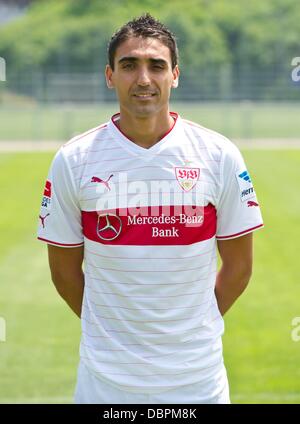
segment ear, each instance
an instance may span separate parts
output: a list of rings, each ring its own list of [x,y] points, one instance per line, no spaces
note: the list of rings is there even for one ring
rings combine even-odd
[[[177,64],[172,72],[173,74],[172,88],[177,88],[179,83],[179,78],[180,72],[178,66]]]
[[[107,87],[111,89],[114,88],[113,79],[113,71],[110,66],[111,65],[106,65],[105,71],[105,75],[107,86]]]

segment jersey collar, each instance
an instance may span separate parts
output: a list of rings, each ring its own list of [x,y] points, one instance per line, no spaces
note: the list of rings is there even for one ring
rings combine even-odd
[[[108,127],[109,130],[112,134],[115,140],[121,144],[123,148],[130,151],[131,153],[136,155],[151,156],[158,153],[166,143],[174,137],[179,130],[180,124],[180,119],[179,115],[175,112],[170,112],[170,115],[174,118],[174,123],[172,127],[164,134],[158,142],[148,149],[140,146],[135,143],[126,136],[119,128],[116,123],[120,116],[120,113],[114,114],[109,122]]]

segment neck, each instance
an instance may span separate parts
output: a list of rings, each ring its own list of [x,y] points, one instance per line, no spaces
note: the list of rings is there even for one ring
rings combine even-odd
[[[168,110],[164,113],[145,118],[131,116],[124,111],[120,110],[120,119],[115,123],[119,128],[126,136],[128,138],[136,144],[146,149],[151,147],[157,143],[174,125],[174,120],[170,114]]]

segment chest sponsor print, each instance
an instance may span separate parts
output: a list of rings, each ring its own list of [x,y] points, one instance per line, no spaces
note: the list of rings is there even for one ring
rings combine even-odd
[[[129,245],[187,245],[208,239],[214,236],[216,232],[216,211],[213,205],[210,204],[204,207],[188,207],[178,213],[176,206],[169,206],[169,212],[162,206],[157,207],[156,214],[152,215],[150,206],[147,214],[141,215],[135,210],[131,210],[127,208],[114,210],[98,211],[82,211],[82,219],[84,236],[89,240],[104,244]]]

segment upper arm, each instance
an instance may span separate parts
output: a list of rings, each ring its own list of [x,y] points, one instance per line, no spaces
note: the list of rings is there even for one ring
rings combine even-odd
[[[228,267],[239,272],[246,273],[250,275],[252,270],[253,254],[253,235],[254,234],[250,233],[243,236],[227,240],[217,240],[218,249],[222,262],[223,266]]]
[[[225,240],[238,238],[263,226],[263,222],[257,198],[254,189],[252,180],[247,170],[244,160],[242,156],[236,147],[230,144],[228,148],[223,154],[220,175],[220,192],[216,203],[217,215],[217,229],[216,238],[219,240]],[[245,241],[238,240],[236,244],[245,243]]]
[[[53,281],[63,280],[65,277],[71,278],[78,275],[82,274],[82,266],[84,254],[84,250],[83,246],[79,247],[71,248],[67,248],[59,247],[48,244],[48,254],[49,264]]]
[[[38,238],[43,241],[58,246],[62,246],[66,248],[71,247],[75,248],[78,246],[82,246],[84,242],[82,226],[81,209],[79,201],[79,190],[76,184],[70,166],[61,148],[56,155],[51,165],[44,193],[39,219]]]

